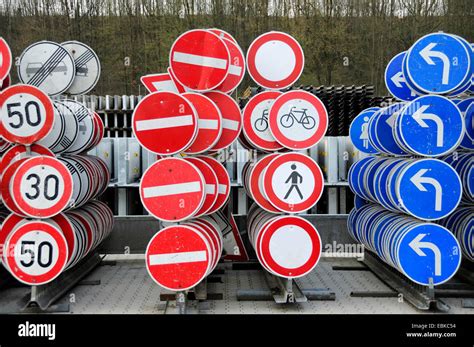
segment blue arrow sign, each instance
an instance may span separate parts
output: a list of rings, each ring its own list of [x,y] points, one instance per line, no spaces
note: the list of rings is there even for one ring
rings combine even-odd
[[[464,119],[458,107],[451,101],[445,97],[434,95],[430,95],[420,97],[414,100],[403,109],[397,119],[398,135],[397,140],[401,142],[401,146],[409,149],[412,153],[424,156],[434,157],[443,155],[452,151],[458,147],[462,139],[464,132]]]
[[[448,164],[440,160],[434,159],[421,159],[416,160],[405,167],[398,175],[395,182],[397,198],[404,211],[417,218],[424,220],[437,220],[445,217],[454,211],[461,199],[462,193],[462,187],[460,178],[457,172]]]
[[[377,153],[377,150],[370,144],[369,139],[369,135],[368,126],[371,116],[378,110],[365,110],[358,115],[351,123],[349,132],[350,138],[354,146],[360,151],[364,153],[371,154]]]
[[[438,285],[447,281],[457,272],[461,262],[461,253],[459,244],[453,234],[445,228],[437,224],[423,223],[413,227],[405,233],[400,242],[398,248],[398,261],[400,269],[408,278],[417,283],[423,285],[429,285],[432,278],[432,285]]]
[[[404,61],[405,65],[403,71],[408,83],[424,93],[447,94],[458,89],[465,84],[466,81],[472,77],[471,64],[471,53],[462,41],[453,35],[442,33],[433,33],[420,38],[409,50]]]
[[[385,73],[385,84],[389,92],[396,98],[400,100],[406,101],[410,101],[420,95],[412,90],[408,85],[405,79],[402,69],[402,65],[406,52],[401,52],[391,59],[386,68]]]

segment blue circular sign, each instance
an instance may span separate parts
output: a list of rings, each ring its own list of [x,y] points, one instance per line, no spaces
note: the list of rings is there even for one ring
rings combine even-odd
[[[386,68],[385,73],[385,84],[389,92],[396,98],[400,100],[407,101],[411,101],[420,95],[410,88],[407,83],[403,73],[402,65],[406,52],[401,52],[391,59]]]
[[[464,132],[464,119],[458,107],[450,100],[444,97],[436,95],[428,95],[417,98],[404,107],[397,119],[398,133],[396,138],[401,142],[401,147],[406,148],[414,154],[431,157],[441,156],[455,150],[461,142]]]
[[[364,153],[371,154],[377,153],[377,150],[370,144],[369,139],[369,132],[368,125],[371,117],[377,110],[365,110],[355,117],[350,126],[349,132],[350,138],[354,146],[360,151]]]
[[[414,282],[423,285],[430,285],[430,281],[433,285],[438,285],[444,283],[454,276],[459,268],[461,261],[461,253],[460,246],[457,240],[451,232],[440,225],[428,223],[422,223],[410,228],[405,232],[398,245],[398,259],[399,267],[404,274]]]
[[[397,103],[383,109],[378,112],[374,117],[374,134],[376,146],[383,153],[391,155],[407,155],[408,153],[398,145],[394,137],[394,133],[393,129],[396,125],[396,119],[406,103]]]
[[[416,89],[426,93],[443,94],[447,94],[459,88],[465,84],[466,80],[472,78],[471,63],[471,53],[460,39],[453,35],[442,33],[432,33],[424,36],[417,41],[408,51],[406,56],[404,69],[405,77]]]
[[[396,193],[398,200],[404,211],[417,218],[424,220],[437,220],[445,217],[454,211],[459,204],[462,194],[462,186],[460,178],[457,172],[448,164],[440,160],[434,159],[419,159],[405,166],[396,177]]]

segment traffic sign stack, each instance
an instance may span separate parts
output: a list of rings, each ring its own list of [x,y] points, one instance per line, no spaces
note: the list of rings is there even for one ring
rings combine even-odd
[[[0,133],[2,140],[0,151],[1,199],[5,208],[12,213],[1,212],[2,231],[0,238],[2,264],[19,281],[29,285],[41,285],[52,281],[64,271],[72,267],[96,248],[111,232],[113,224],[113,213],[107,205],[94,199],[104,192],[110,180],[110,174],[106,165],[101,159],[84,154],[103,140],[104,125],[99,115],[81,103],[64,98],[56,101],[50,100],[50,95],[66,92],[70,94],[83,94],[94,87],[100,72],[100,64],[95,54],[89,47],[76,41],[70,41],[61,45],[45,41],[27,47],[20,58],[18,67],[20,78],[25,84],[14,85],[0,91]]]
[[[461,261],[461,251],[472,261],[472,249],[473,193],[473,154],[466,151],[472,144],[470,135],[473,125],[469,117],[474,98],[456,99],[471,85],[474,53],[470,45],[458,36],[440,33],[426,35],[419,40],[406,52],[400,53],[389,62],[385,74],[386,87],[394,97],[402,101],[383,108],[371,108],[360,113],[351,124],[350,137],[355,147],[361,152],[369,155],[353,164],[350,169],[348,179],[351,190],[356,194],[355,207],[349,216],[348,227],[351,235],[386,262],[397,269],[414,282],[427,286],[440,284],[450,279],[456,272]]]

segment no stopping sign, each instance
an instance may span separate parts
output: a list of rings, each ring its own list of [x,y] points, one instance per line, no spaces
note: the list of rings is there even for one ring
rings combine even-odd
[[[0,127],[0,135],[8,141],[21,144],[28,145],[43,139],[51,130],[53,126],[54,116],[54,111],[52,102],[46,94],[37,88],[29,85],[14,85],[4,90],[0,95],[0,116],[1,120]]]

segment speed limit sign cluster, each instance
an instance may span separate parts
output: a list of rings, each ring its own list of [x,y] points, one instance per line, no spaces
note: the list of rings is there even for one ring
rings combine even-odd
[[[111,232],[113,225],[113,213],[107,205],[98,201],[92,201],[79,209],[66,213],[61,213],[51,218],[34,221],[23,218],[14,214],[6,215],[0,214],[0,221],[2,225],[2,232],[0,236],[0,242],[4,245],[1,259],[4,266],[17,280],[28,285],[41,285],[52,281],[65,270],[74,266],[89,253],[95,249]]]

